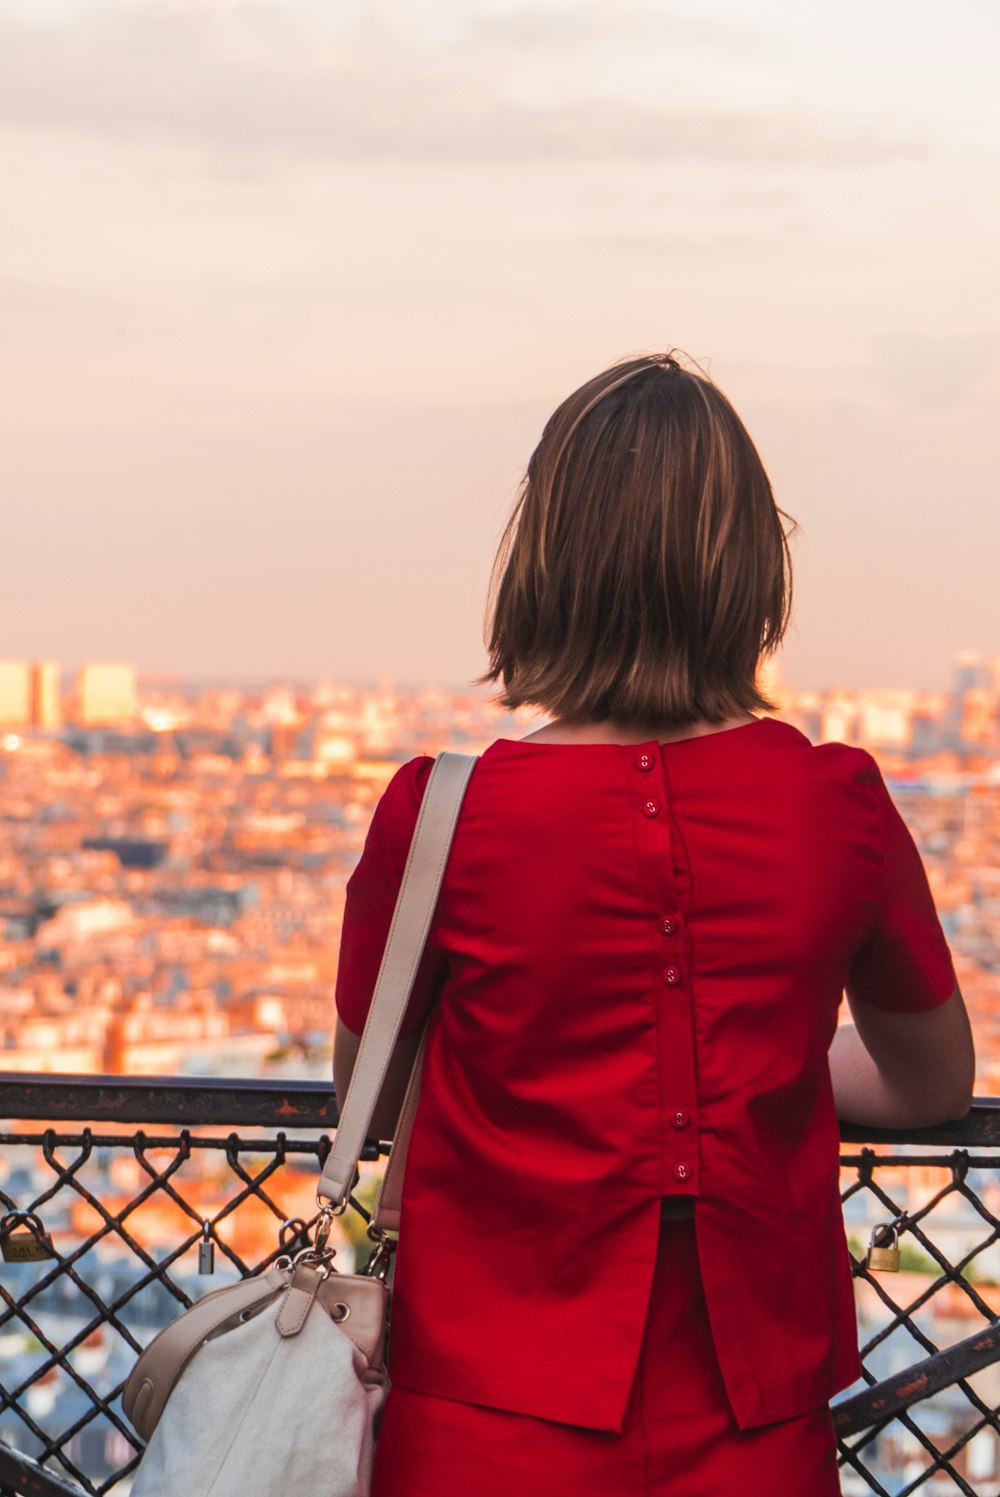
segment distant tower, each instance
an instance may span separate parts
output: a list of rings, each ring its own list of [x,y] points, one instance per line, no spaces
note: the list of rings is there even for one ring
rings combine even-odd
[[[132,665],[115,663],[86,664],[79,670],[76,686],[77,721],[84,726],[105,726],[130,723],[137,718],[139,709],[136,668]]]
[[[965,692],[973,688],[990,686],[990,670],[980,653],[973,651],[960,651],[953,658],[953,690],[956,700],[960,702],[964,696]]]
[[[7,727],[28,727],[31,722],[31,666],[25,662],[4,661],[0,663],[0,725]]]
[[[50,729],[59,727],[62,719],[59,666],[52,662],[41,662],[31,666],[31,722],[33,727],[40,729]]]

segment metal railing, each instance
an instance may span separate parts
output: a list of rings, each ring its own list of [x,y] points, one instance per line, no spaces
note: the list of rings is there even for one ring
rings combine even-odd
[[[315,1217],[315,1185],[337,1118],[331,1090],[306,1082],[173,1080],[12,1075],[0,1078],[0,1114],[14,1122],[0,1136],[0,1211],[34,1212],[55,1253],[36,1261],[0,1262],[0,1497],[22,1494],[126,1497],[142,1448],[121,1410],[121,1391],[136,1354],[158,1329],[208,1289],[256,1271],[302,1239]],[[963,1494],[994,1497],[1000,1476],[1000,1100],[979,1099],[963,1121],[905,1133],[842,1127],[842,1196],[855,1273],[864,1382],[835,1403],[844,1493],[849,1497]],[[378,1181],[380,1148],[370,1143],[352,1204],[358,1209],[339,1219],[338,1266],[350,1271],[368,1255],[367,1207]],[[898,1223],[902,1273],[872,1273],[864,1251],[875,1222]],[[21,1242],[31,1226],[22,1216]]]

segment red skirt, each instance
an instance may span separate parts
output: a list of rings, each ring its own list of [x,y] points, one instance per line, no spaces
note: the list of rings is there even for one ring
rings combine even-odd
[[[377,1443],[371,1497],[511,1497],[606,1497],[613,1492],[638,1497],[751,1497],[840,1497],[835,1436],[828,1406],[789,1420],[741,1432],[733,1419],[711,1337],[696,1250],[693,1219],[662,1220],[651,1298],[637,1368],[621,1432],[599,1431],[412,1391],[394,1382],[385,1405]]]

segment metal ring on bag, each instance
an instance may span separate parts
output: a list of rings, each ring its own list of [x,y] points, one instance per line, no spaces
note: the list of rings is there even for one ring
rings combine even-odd
[[[335,1323],[340,1323],[349,1318],[351,1312],[350,1306],[343,1302],[336,1302],[330,1311],[331,1317]],[[338,1314],[337,1312],[343,1312]]]
[[[321,1252],[312,1247],[307,1247],[300,1250],[292,1257],[291,1262],[293,1269],[301,1262],[314,1265],[320,1272],[323,1279],[331,1273],[337,1272],[332,1263],[335,1250],[331,1249]]]

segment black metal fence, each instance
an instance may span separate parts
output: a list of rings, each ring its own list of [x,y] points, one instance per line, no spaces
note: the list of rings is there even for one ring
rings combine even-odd
[[[0,1210],[24,1214],[7,1219],[7,1247],[19,1261],[0,1261],[0,1494],[109,1494],[125,1497],[142,1449],[121,1410],[121,1391],[136,1354],[158,1329],[204,1292],[264,1267],[303,1235],[315,1217],[315,1185],[337,1117],[331,1091],[306,1083],[0,1076],[0,1113],[12,1121],[0,1136]],[[841,1165],[845,1220],[854,1261],[864,1382],[835,1404],[845,1497],[963,1494],[996,1497],[1000,1487],[1000,1102],[985,1098],[961,1122],[904,1134],[844,1127]],[[357,1210],[340,1219],[337,1266],[349,1271],[369,1253],[365,1216],[380,1171],[379,1148],[372,1144],[354,1200]],[[874,1227],[890,1221],[898,1230],[901,1272],[870,1272],[865,1254]]]

